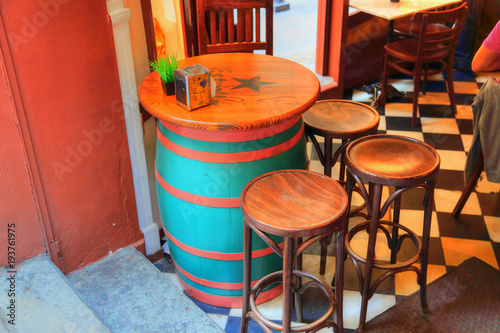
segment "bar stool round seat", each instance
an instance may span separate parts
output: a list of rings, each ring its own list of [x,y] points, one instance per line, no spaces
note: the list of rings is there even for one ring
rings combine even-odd
[[[380,119],[378,112],[370,106],[357,102],[346,100],[333,100],[318,101],[307,111],[303,115],[305,126],[305,131],[312,142],[319,157],[320,161],[324,167],[324,174],[331,177],[331,170],[340,156],[340,167],[338,180],[344,182],[345,166],[345,149],[352,140],[368,135],[376,133]],[[325,269],[328,244],[331,242],[331,239],[325,239],[321,241],[320,272],[321,276],[325,273]],[[343,144],[333,153],[333,139],[341,139]],[[324,145],[322,149],[315,136],[315,134],[324,138]],[[352,216],[358,214],[365,206],[361,206],[357,211],[351,211]]]
[[[299,332],[315,330],[325,327],[336,327],[342,332],[342,296],[343,278],[337,279],[335,296],[327,283],[314,275],[301,271],[301,254],[309,246],[321,238],[336,232],[339,240],[337,250],[342,259],[345,255],[343,226],[347,216],[347,196],[343,187],[331,178],[314,172],[303,170],[281,170],[268,173],[256,178],[246,185],[241,194],[241,204],[244,220],[244,249],[243,308],[241,332],[246,332],[249,318],[255,319],[260,326],[287,332]],[[252,230],[270,246],[274,251],[283,258],[283,271],[275,272],[261,279],[252,290],[251,285],[251,258]],[[312,323],[291,328],[292,294],[294,292],[298,320],[301,321],[301,310],[300,293],[311,286],[317,286],[328,299],[329,307],[323,316]],[[268,285],[283,280],[283,324],[279,325],[268,320],[261,315],[255,305],[256,299],[261,291]],[[336,275],[343,276],[343,260],[337,260]],[[279,246],[269,235],[283,237],[283,246]],[[329,320],[335,308],[337,323]],[[304,276],[312,280],[302,286],[301,281]]]
[[[439,167],[440,159],[436,152],[432,147],[417,140],[408,137],[388,135],[378,135],[358,140],[348,148],[347,159],[347,163],[354,174],[358,174],[364,179],[368,181],[385,185],[407,186],[421,183],[434,175],[437,171]]]
[[[427,313],[426,285],[431,216],[433,207],[434,186],[440,164],[440,157],[432,147],[418,140],[409,137],[381,134],[361,138],[352,142],[346,150],[346,164],[347,170],[346,191],[350,201],[355,184],[360,189],[368,210],[370,219],[355,226],[347,233],[347,226],[344,231],[346,235],[345,244],[347,252],[354,263],[359,281],[362,298],[359,325],[359,331],[363,331],[366,319],[367,303],[381,283],[388,277],[403,271],[414,271],[417,275],[417,281],[420,286],[420,299],[423,312]],[[399,224],[400,216],[401,196],[404,192],[417,187],[425,190],[422,241],[417,235],[414,230]],[[375,247],[377,235],[377,230],[381,230],[387,239],[387,244],[391,252],[390,261],[375,260]],[[367,252],[365,258],[354,251],[351,242],[355,235],[364,229],[369,232]],[[402,244],[405,239],[410,239],[415,249],[415,253],[412,257],[398,260],[397,256]],[[393,193],[382,203],[382,192],[383,186],[394,186]],[[373,268],[379,268],[387,271],[372,283],[371,274]],[[392,221],[382,221],[391,205],[393,205],[393,216]],[[364,182],[369,182],[371,193],[367,193]],[[420,259],[420,269],[412,265]]]
[[[321,136],[342,139],[347,139],[358,138],[372,133],[377,130],[380,119],[378,112],[370,106],[357,102],[346,100],[323,100],[317,102],[307,111],[303,115],[308,132]]]

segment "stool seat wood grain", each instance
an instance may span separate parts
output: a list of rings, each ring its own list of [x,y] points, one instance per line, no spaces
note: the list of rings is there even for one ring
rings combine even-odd
[[[356,140],[356,145],[352,145],[347,148],[347,155],[346,163],[353,169],[363,174],[363,179],[385,185],[408,186],[415,182],[420,183],[431,177],[437,172],[440,163],[440,159],[433,148],[415,139],[402,136],[390,136],[382,134]]]
[[[244,188],[241,196],[246,198],[242,202],[242,209],[247,220],[261,230],[279,236],[305,237],[325,232],[332,229],[332,223],[336,222],[340,225],[339,218],[347,208],[346,203],[345,191],[341,185],[322,175],[311,172],[295,170],[274,172],[255,179]]]
[[[377,129],[380,119],[379,114],[372,108],[364,104],[356,102],[344,100],[324,100],[317,102],[307,111],[303,115],[306,127],[311,132],[317,135],[341,139],[349,139],[358,138],[373,133]]]

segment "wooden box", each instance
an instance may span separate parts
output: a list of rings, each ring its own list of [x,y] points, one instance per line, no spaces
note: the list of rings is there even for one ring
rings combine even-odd
[[[175,91],[177,104],[182,106],[190,111],[210,104],[211,100],[210,75],[208,69],[198,64],[197,64],[183,68],[174,70]]]

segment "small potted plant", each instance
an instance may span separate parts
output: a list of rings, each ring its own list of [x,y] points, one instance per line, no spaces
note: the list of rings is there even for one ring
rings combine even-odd
[[[180,58],[174,53],[167,53],[166,55],[162,56],[158,59],[149,62],[150,67],[152,71],[157,71],[162,79],[162,88],[166,95],[175,95],[174,78],[174,70],[177,69]]]

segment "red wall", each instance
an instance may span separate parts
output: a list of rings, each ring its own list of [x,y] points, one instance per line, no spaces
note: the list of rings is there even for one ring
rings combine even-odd
[[[22,136],[19,130],[19,124],[8,81],[5,74],[4,60],[0,52],[0,131],[1,135],[0,154],[0,243],[3,251],[0,251],[0,266],[6,266],[9,261],[7,255],[8,233],[11,228],[10,233],[14,235],[11,244],[14,251],[9,251],[19,262],[45,252],[45,246],[39,218],[38,209],[29,170],[27,157]]]
[[[66,272],[70,272],[98,259],[117,249],[142,239],[138,224],[129,154],[117,71],[111,24],[108,17],[104,0],[17,0],[0,2],[0,10],[9,41],[11,53],[27,119],[51,225],[60,245]]]

